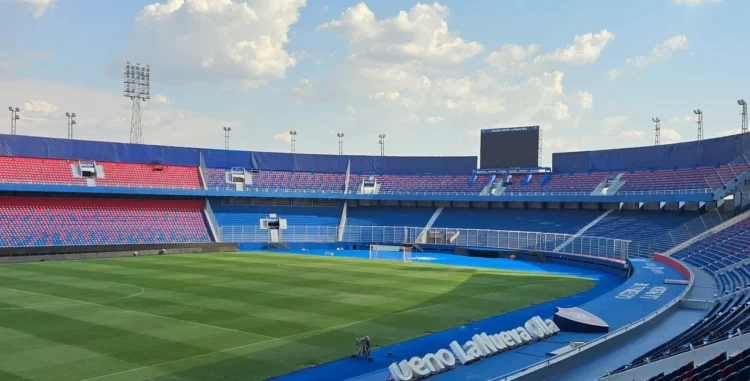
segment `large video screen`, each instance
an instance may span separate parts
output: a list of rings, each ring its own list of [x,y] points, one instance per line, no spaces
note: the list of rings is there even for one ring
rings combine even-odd
[[[538,167],[539,132],[540,131],[538,126],[486,129],[481,131],[480,161],[480,168],[504,168],[527,167]]]

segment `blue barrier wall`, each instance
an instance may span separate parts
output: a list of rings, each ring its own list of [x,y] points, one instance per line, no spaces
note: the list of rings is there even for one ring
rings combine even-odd
[[[477,166],[477,157],[404,157],[304,154],[239,151],[133,144],[76,140],[12,135],[0,135],[0,156],[9,156],[60,159],[109,161],[114,162],[147,163],[158,161],[168,165],[198,166],[201,153],[207,167],[219,168],[242,167],[248,169],[319,172],[345,172],[350,160],[353,173],[380,173],[401,174],[432,173],[455,174],[470,174]]]
[[[594,151],[562,153],[553,153],[553,172],[578,172],[680,167],[685,167],[703,165],[714,165],[722,163],[728,163],[750,149],[750,134],[740,134],[719,138],[665,145]]]

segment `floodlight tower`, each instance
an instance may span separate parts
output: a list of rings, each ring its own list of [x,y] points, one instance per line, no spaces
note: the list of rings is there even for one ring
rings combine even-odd
[[[17,126],[17,122],[20,118],[21,117],[17,114],[21,111],[18,107],[10,107],[8,108],[11,113],[11,119],[10,117],[11,125],[11,135],[16,135]]]
[[[742,107],[742,114],[741,112],[742,120],[742,127],[741,132],[743,133],[747,133],[748,131],[747,107],[747,102],[743,99],[741,99],[736,102]]]
[[[652,118],[652,120],[655,124],[655,130],[654,128],[655,134],[655,145],[660,145],[660,124],[661,120],[657,117],[656,118]]]
[[[291,130],[293,131],[289,131],[291,148],[291,153],[295,153],[296,151],[296,141],[297,131]]]
[[[150,65],[143,66],[139,63],[131,64],[128,60],[125,65],[124,76],[124,90],[123,95],[132,100],[131,124],[130,133],[130,143],[143,143],[143,129],[141,103],[150,99],[150,73],[151,75]]]
[[[73,130],[75,124],[76,126],[76,120],[75,122],[76,115],[77,114],[73,113],[66,112],[65,114],[67,118],[68,135],[68,139],[73,139]]]
[[[343,154],[343,143],[344,133],[337,133],[336,135],[338,138],[338,154],[341,155]]]
[[[693,111],[698,117],[698,121],[696,122],[698,125],[698,135],[697,140],[702,140],[703,138],[703,126],[704,128],[703,119],[703,114],[702,110],[698,109],[697,109]]]
[[[379,135],[380,153],[381,156],[384,156],[384,146],[385,142],[386,134],[379,134]]]
[[[230,137],[231,127],[223,127],[225,142],[225,149],[229,150],[228,149],[230,148]]]

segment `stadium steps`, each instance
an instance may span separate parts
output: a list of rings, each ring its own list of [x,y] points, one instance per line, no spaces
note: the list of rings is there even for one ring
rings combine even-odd
[[[744,184],[746,180],[750,180],[750,169],[738,175],[724,185],[713,191],[713,200],[719,200],[731,194],[738,188],[743,184]]]
[[[342,210],[340,222],[338,228],[338,230],[337,241],[342,242],[343,238],[345,232],[347,216],[348,206],[348,201],[344,201],[344,202]]]
[[[416,241],[422,243],[426,243],[426,239],[427,231],[432,228],[433,225],[444,209],[444,207],[440,207],[435,210],[435,211],[425,226],[422,230],[419,236]]]
[[[687,240],[680,244],[675,246],[668,250],[662,253],[662,255],[669,256],[684,249],[688,247],[694,243],[710,236],[714,234],[730,227],[750,217],[750,210],[749,210],[726,221],[710,229]]]
[[[554,251],[559,251],[563,249],[575,240],[584,234],[590,229],[601,221],[614,211],[614,209],[609,209],[588,224],[582,228],[567,240],[557,247],[556,247]]]

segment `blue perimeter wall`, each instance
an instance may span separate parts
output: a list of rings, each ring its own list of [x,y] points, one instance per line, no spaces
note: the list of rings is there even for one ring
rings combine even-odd
[[[553,172],[579,172],[663,168],[701,166],[725,164],[737,158],[750,149],[750,134],[745,133],[712,139],[665,145],[593,151],[562,153],[553,153]]]
[[[452,174],[469,174],[477,168],[477,157],[401,157],[377,156],[303,154],[239,151],[119,143],[62,139],[13,135],[0,135],[0,156],[120,162],[141,163],[147,164],[157,161],[166,165],[199,166],[201,153],[207,167],[214,168],[242,167],[248,169],[315,172],[345,172],[350,160],[352,173],[416,174],[421,173]]]

